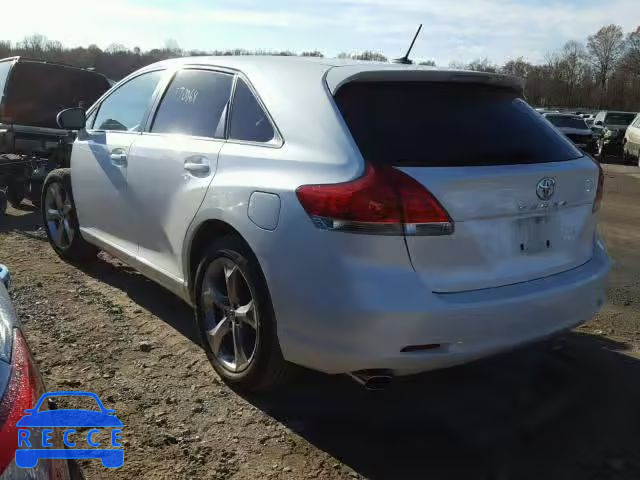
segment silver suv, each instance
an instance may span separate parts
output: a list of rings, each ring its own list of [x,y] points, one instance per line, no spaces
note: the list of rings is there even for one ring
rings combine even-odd
[[[57,170],[48,177],[43,193],[43,213],[52,247],[65,259],[83,261],[94,257],[99,248],[110,252],[193,305],[209,359],[223,379],[246,389],[268,388],[288,376],[295,364],[330,373],[350,373],[361,379],[388,378],[463,363],[570,328],[590,319],[605,300],[604,283],[611,263],[595,229],[604,178],[596,162],[585,156],[524,102],[520,80],[499,75],[385,64],[270,57],[199,57],[166,61],[144,68],[117,84],[86,112],[74,108],[58,114],[61,127],[78,130],[69,170]]]

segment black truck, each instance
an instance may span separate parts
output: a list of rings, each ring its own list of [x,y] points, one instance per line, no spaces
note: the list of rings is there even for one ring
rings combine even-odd
[[[73,139],[73,133],[59,128],[56,118],[58,112],[69,107],[89,107],[112,86],[106,77],[93,71],[70,66],[16,57],[0,59],[0,216],[5,212],[7,201],[17,208],[26,196],[35,204],[39,203],[42,184],[47,172],[55,168],[68,166]]]

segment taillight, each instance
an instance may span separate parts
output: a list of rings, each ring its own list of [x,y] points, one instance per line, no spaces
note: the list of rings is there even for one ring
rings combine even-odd
[[[395,168],[367,165],[363,176],[350,182],[334,184],[305,185],[298,188],[296,192],[300,202],[318,228],[356,233],[396,235],[447,235],[453,232],[453,222],[446,211],[434,196],[423,186],[410,176]]]
[[[601,166],[599,162],[594,160],[598,168],[598,175],[597,188],[592,210],[593,213],[597,212],[600,207],[603,195],[604,174]]]
[[[14,337],[11,361],[12,372],[8,386],[0,403],[0,461],[0,475],[6,469],[13,460],[15,451],[18,445],[18,429],[15,424],[24,414],[24,410],[33,407],[39,397],[42,388],[38,374],[33,365],[28,347],[25,340],[20,331],[16,329]]]

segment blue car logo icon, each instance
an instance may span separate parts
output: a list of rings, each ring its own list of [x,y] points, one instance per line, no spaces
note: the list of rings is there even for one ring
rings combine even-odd
[[[114,414],[114,410],[105,408],[96,393],[73,391],[45,392],[33,409],[25,409],[25,415],[17,422],[18,432],[18,448],[15,453],[15,461],[17,466],[23,468],[33,468],[37,463],[39,459],[82,459],[99,458],[105,468],[120,468],[124,462],[124,453],[120,443],[120,430],[123,424]],[[49,397],[71,396],[90,397],[94,399],[99,407],[99,411],[80,409],[63,409],[39,411],[40,406]],[[71,440],[72,435],[79,435],[74,428],[90,428],[86,434],[86,441],[88,446],[96,448],[75,448],[78,442]],[[53,448],[52,439],[53,432],[52,428],[64,428],[63,437],[64,444],[71,448],[61,449]],[[97,448],[101,446],[100,442],[95,441],[95,435],[99,434],[102,429],[110,429],[110,448]]]

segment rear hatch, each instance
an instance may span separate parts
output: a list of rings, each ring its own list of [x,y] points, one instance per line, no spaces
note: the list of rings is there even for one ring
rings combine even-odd
[[[4,94],[0,100],[0,123],[22,125],[41,128],[58,129],[56,118],[58,112],[66,108],[81,106],[88,109],[111,86],[103,75],[83,69],[67,66],[34,61],[11,59],[0,63],[0,87],[4,86]]]
[[[365,160],[373,164],[392,166],[411,176],[431,192],[448,212],[454,223],[454,231],[451,235],[430,236],[406,235],[406,244],[414,269],[434,292],[455,292],[502,286],[552,275],[585,264],[592,256],[596,219],[592,211],[598,180],[598,166],[585,156],[543,118],[527,105],[518,89],[484,83],[425,81],[403,81],[352,81],[341,86],[335,94],[335,100]]]

